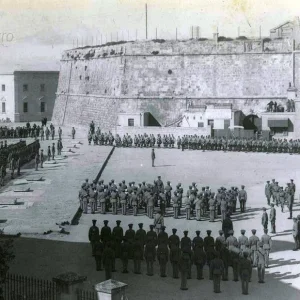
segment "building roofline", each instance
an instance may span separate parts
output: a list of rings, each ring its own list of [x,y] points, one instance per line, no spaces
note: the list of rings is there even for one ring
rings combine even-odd
[[[291,20],[287,21],[269,30],[271,31],[275,30],[289,23],[292,23],[293,25],[293,21],[289,21]]]
[[[15,75],[12,73],[0,73],[0,77],[2,75]]]

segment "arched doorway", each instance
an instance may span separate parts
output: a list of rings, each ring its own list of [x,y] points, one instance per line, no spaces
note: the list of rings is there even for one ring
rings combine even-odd
[[[261,129],[261,117],[260,119],[257,115],[251,114],[247,116],[246,116],[243,121],[243,126],[245,130],[249,130],[260,131]]]

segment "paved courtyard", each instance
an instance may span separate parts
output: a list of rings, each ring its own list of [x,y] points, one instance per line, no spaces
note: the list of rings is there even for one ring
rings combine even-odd
[[[136,230],[138,223],[143,222],[146,229],[153,221],[141,214],[138,217],[106,214],[82,215],[78,226],[66,226],[69,235],[59,234],[57,223],[71,220],[78,207],[78,191],[84,178],[95,179],[111,147],[88,146],[84,134],[75,141],[78,147],[72,154],[64,153],[67,157],[57,161],[56,165],[46,165],[43,170],[35,171],[29,167],[23,171],[22,180],[43,176],[46,180],[42,182],[29,183],[17,185],[20,179],[12,181],[2,192],[0,202],[4,204],[3,197],[11,200],[15,197],[14,188],[29,187],[34,190],[31,196],[21,195],[19,201],[30,202],[28,209],[0,209],[0,219],[7,219],[6,223],[0,224],[7,234],[21,232],[24,238],[16,239],[16,259],[10,271],[33,276],[41,276],[49,279],[61,272],[72,271],[88,276],[87,288],[104,280],[104,273],[95,271],[94,261],[90,254],[91,249],[88,243],[87,233],[93,218],[98,219],[98,225],[102,226],[103,219],[108,219],[111,227],[115,227],[115,220],[120,219],[124,228],[127,229],[129,223],[133,223]],[[300,157],[296,155],[253,153],[187,151],[156,149],[156,168],[151,167],[151,149],[130,149],[116,148],[102,175],[102,179],[109,181],[114,178],[117,183],[122,180],[140,182],[144,181],[151,182],[161,175],[165,183],[169,179],[174,187],[180,181],[185,191],[190,183],[195,181],[199,187],[208,185],[214,190],[220,186],[227,187],[245,185],[248,193],[247,212],[242,215],[238,213],[233,216],[235,233],[238,237],[240,229],[246,229],[246,235],[251,236],[251,229],[256,228],[258,237],[262,235],[261,216],[261,208],[267,204],[264,195],[264,187],[266,180],[276,178],[282,186],[293,177],[298,189],[300,180]],[[299,272],[300,252],[292,252],[293,240],[291,235],[292,221],[287,219],[288,215],[287,208],[283,214],[277,207],[277,234],[273,236],[274,246],[270,258],[270,267],[266,273],[266,283],[262,285],[257,284],[257,275],[255,271],[247,299],[256,299],[260,297],[271,297],[275,299],[300,299],[300,276]],[[170,278],[172,268],[168,267],[168,278],[158,277],[158,263],[155,267],[155,276],[150,278],[145,275],[145,266],[143,266],[143,275],[132,274],[132,263],[129,275],[120,273],[121,265],[118,261],[117,273],[113,273],[113,278],[129,284],[127,295],[129,299],[180,299],[200,299],[217,299],[224,297],[232,299],[241,299],[241,285],[232,281],[221,283],[222,295],[212,294],[212,282],[207,279],[199,282],[195,279],[188,281],[189,290],[185,292],[179,290],[180,281]],[[201,230],[201,235],[205,237],[207,228],[212,230],[212,234],[215,238],[222,223],[218,220],[212,224],[207,221],[186,220],[182,218],[178,220],[169,217],[165,219],[166,231],[170,234],[172,228],[176,227],[181,237],[183,230],[188,230],[192,238],[197,229]],[[73,147],[73,141],[66,135],[63,140],[64,148]],[[295,215],[300,214],[299,193],[297,190],[296,195]],[[41,234],[50,229],[56,232],[48,235]],[[41,148],[45,149],[50,142],[44,141]],[[192,276],[195,278],[195,269]],[[208,273],[206,269],[205,279]],[[79,140],[83,145],[78,144]]]

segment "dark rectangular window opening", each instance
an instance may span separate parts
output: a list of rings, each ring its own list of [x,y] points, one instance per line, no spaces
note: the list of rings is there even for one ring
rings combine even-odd
[[[2,113],[6,113],[6,103],[4,102],[2,102]]]
[[[2,84],[2,91],[5,91],[5,84]]]
[[[198,127],[204,127],[204,123],[202,122],[198,122]]]
[[[40,108],[42,113],[45,112],[45,102],[41,102],[41,104]]]
[[[23,92],[28,91],[28,84],[24,84],[23,87]]]
[[[28,104],[29,103],[25,102],[23,104],[23,112],[26,113],[28,112]]]
[[[134,119],[128,119],[128,126],[134,126]]]
[[[43,92],[45,91],[45,84],[41,84],[40,87],[40,91]]]

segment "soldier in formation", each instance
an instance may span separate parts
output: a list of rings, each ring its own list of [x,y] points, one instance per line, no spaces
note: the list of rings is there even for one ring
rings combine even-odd
[[[92,249],[92,255],[95,259],[96,263],[96,270],[101,271],[104,266],[106,279],[110,279],[115,269],[115,261],[118,257],[122,262],[122,266],[121,270],[124,274],[129,272],[128,265],[131,260],[133,261],[133,270],[135,274],[141,274],[141,267],[144,260],[147,268],[146,275],[151,276],[155,275],[153,266],[156,259],[160,267],[158,272],[161,277],[167,277],[167,267],[170,262],[172,269],[172,276],[174,279],[181,278],[181,282],[180,289],[187,290],[187,286],[188,280],[192,278],[191,273],[194,264],[198,280],[204,280],[203,269],[208,265],[209,273],[209,277],[213,282],[213,290],[216,294],[221,292],[220,288],[221,280],[228,281],[228,268],[233,267],[233,281],[241,280],[242,294],[248,294],[248,284],[251,280],[252,274],[252,265],[255,259],[255,264],[258,268],[260,284],[264,282],[264,270],[268,265],[268,257],[272,247],[272,242],[267,230],[260,239],[255,236],[256,230],[252,230],[253,234],[255,238],[247,238],[245,230],[241,230],[241,235],[238,239],[234,236],[234,232],[231,229],[229,237],[225,239],[222,231],[219,232],[220,236],[215,239],[211,236],[211,231],[207,229],[207,236],[203,239],[200,235],[201,231],[197,230],[195,236],[191,239],[188,235],[188,231],[184,231],[184,236],[180,239],[174,227],[170,236],[165,232],[165,226],[162,226],[162,231],[158,234],[153,230],[154,226],[150,224],[150,229],[147,233],[143,228],[143,224],[139,222],[137,230],[133,229],[133,224],[129,224],[129,229],[125,232],[120,225],[121,221],[116,221],[116,225],[112,230],[108,225],[109,221],[105,220],[104,225],[101,229],[96,226],[96,220],[92,220],[93,224],[89,230],[89,239]],[[249,255],[252,251],[256,251],[256,254],[249,259]],[[254,244],[257,248],[252,248]]]

